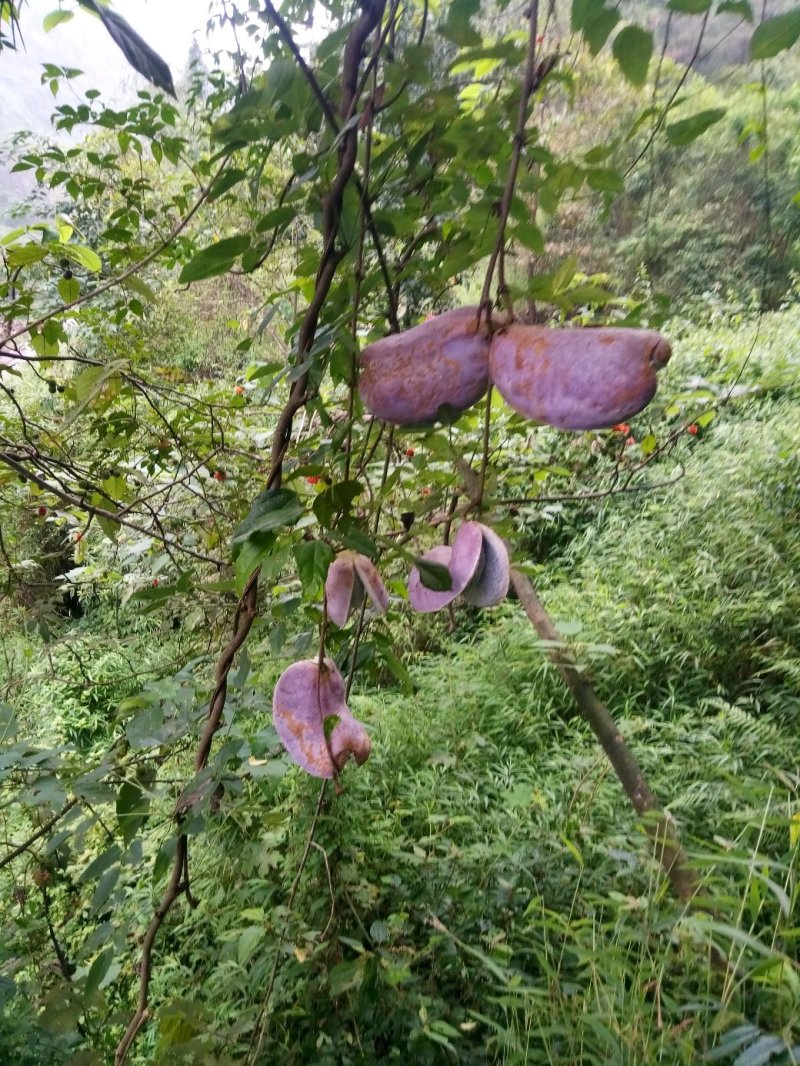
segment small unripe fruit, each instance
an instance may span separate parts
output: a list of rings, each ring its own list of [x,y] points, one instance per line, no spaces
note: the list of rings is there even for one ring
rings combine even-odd
[[[44,517],[47,515],[48,511],[47,507],[41,505],[38,509],[38,514],[40,517]]]

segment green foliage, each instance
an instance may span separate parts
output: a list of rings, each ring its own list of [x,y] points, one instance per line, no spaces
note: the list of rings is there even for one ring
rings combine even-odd
[[[132,1062],[665,1062],[790,1060],[797,1040],[798,658],[798,313],[743,314],[794,299],[797,93],[776,67],[754,92],[747,71],[727,71],[722,89],[683,68],[663,26],[693,27],[710,3],[558,5],[525,42],[516,13],[467,2],[404,6],[363,42],[348,7],[334,2],[301,63],[287,42],[314,12],[218,4],[249,53],[194,66],[179,104],[150,89],[118,108],[94,91],[58,96],[77,70],[47,63],[56,131],[73,139],[18,143],[13,168],[38,182],[42,218],[0,238],[0,578],[0,822],[0,889],[6,902],[0,948],[0,1060],[111,1062],[142,988],[151,1012],[129,1054]],[[667,327],[676,353],[657,400],[631,424],[569,437],[516,416],[501,400],[423,429],[389,429],[366,416],[355,384],[360,348],[453,303],[478,303],[486,286],[496,308],[555,323]],[[414,619],[404,598],[408,569],[463,516],[479,469],[484,513],[536,584],[682,832],[703,884],[698,907],[675,904],[645,835],[517,604]],[[273,685],[289,662],[328,654],[354,686],[351,703],[373,738],[373,757],[323,793],[288,762],[271,721]],[[344,546],[374,558],[393,596],[386,616],[356,610],[344,627],[328,625],[324,583],[332,558]],[[740,16],[755,56],[768,58],[792,46],[793,11],[750,26],[748,4],[720,4],[723,20]],[[534,58],[530,120],[517,128],[527,47]],[[100,15],[147,67],[140,43],[104,7]],[[422,565],[425,585],[448,587],[446,569]]]

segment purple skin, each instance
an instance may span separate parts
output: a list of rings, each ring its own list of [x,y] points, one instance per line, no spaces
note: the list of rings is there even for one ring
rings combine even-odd
[[[388,608],[389,598],[387,591],[374,564],[367,557],[353,551],[345,551],[340,554],[329,567],[325,588],[328,618],[341,628],[345,626],[351,610],[362,602],[365,591],[378,614],[384,614]]]
[[[461,412],[475,403],[487,392],[489,381],[489,341],[483,325],[478,326],[478,307],[468,307],[448,311],[403,333],[388,336],[366,347],[361,354],[359,384],[359,393],[366,408],[379,419],[401,426],[433,423],[442,404]]]
[[[289,666],[277,682],[273,698],[273,719],[276,730],[291,759],[310,774],[322,778],[330,778],[343,767],[349,754],[353,753],[359,766],[368,758],[371,748],[369,737],[363,726],[351,713],[345,702],[345,683],[333,660],[325,659],[321,672],[317,660],[300,661]],[[334,715],[339,719],[327,742],[325,737],[324,720]]]
[[[656,331],[608,327],[561,329],[515,324],[494,335],[490,350],[490,366],[492,381],[507,403],[524,417],[565,430],[590,430],[610,427],[631,417],[648,405],[657,390],[657,371],[668,363],[671,353],[669,342]]]
[[[481,571],[483,548],[483,540],[480,524],[466,521],[459,528],[452,546],[439,546],[426,553],[422,558],[446,566],[451,574],[451,589],[443,591],[432,590],[423,585],[417,567],[413,568],[409,577],[408,586],[409,601],[414,609],[422,613],[432,613],[451,603]]]
[[[479,577],[473,578],[463,592],[464,599],[474,606],[484,608],[494,606],[502,602],[507,596],[510,580],[510,569],[508,552],[502,539],[487,526],[479,524],[482,535],[483,567]]]

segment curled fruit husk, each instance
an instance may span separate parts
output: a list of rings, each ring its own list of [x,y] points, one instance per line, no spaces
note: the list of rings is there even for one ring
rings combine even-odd
[[[458,528],[452,547],[441,545],[426,553],[421,559],[445,566],[451,574],[451,588],[445,591],[431,590],[424,585],[417,567],[413,568],[408,583],[409,600],[414,609],[423,613],[430,613],[445,607],[462,594],[467,602],[480,607],[494,606],[505,598],[508,591],[510,570],[507,550],[503,541],[488,527],[478,522],[465,522]]]
[[[329,568],[325,588],[328,616],[339,628],[345,625],[351,611],[360,605],[366,593],[378,614],[384,614],[388,608],[389,598],[388,593],[376,568],[370,559],[362,554],[351,551],[344,551],[334,561]]]
[[[359,393],[366,408],[378,418],[402,426],[433,423],[442,407],[448,407],[458,414],[475,403],[487,392],[489,381],[489,342],[485,325],[478,323],[478,307],[466,307],[445,312],[402,333],[386,337],[366,347],[360,355]]]
[[[291,759],[310,774],[317,777],[330,778],[343,767],[351,753],[359,766],[370,756],[371,742],[363,724],[353,716],[345,701],[345,683],[333,660],[325,659],[321,668],[318,660],[306,660],[292,664],[281,676],[276,685],[273,698],[273,719],[276,730]],[[338,719],[326,742],[325,720],[333,716]]]
[[[490,349],[490,370],[493,383],[508,404],[524,417],[562,429],[579,430],[606,428],[632,417],[651,402],[657,388],[657,371],[668,363],[671,353],[669,342],[658,332],[647,330],[607,327],[551,329],[546,327],[515,324],[494,335]]]

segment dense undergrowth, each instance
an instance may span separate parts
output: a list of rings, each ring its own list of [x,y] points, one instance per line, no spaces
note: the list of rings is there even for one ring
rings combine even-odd
[[[797,312],[765,317],[749,360],[753,325],[684,331],[669,385],[691,382],[691,404],[726,360],[743,369],[738,392],[688,444],[683,480],[660,492],[564,506],[558,549],[539,570],[539,589],[682,830],[703,885],[703,906],[690,911],[675,902],[603,756],[579,718],[518,606],[511,602],[487,617],[459,611],[451,634],[446,619],[420,625],[406,651],[415,691],[361,682],[352,703],[371,730],[375,750],[369,762],[319,805],[319,786],[279,758],[268,716],[271,688],[283,662],[262,634],[231,681],[230,711],[213,766],[236,801],[209,816],[191,857],[196,909],[181,905],[166,924],[152,991],[156,1023],[142,1034],[135,1062],[417,1062],[596,1063],[791,1062],[800,1060],[800,978],[797,937],[800,776],[800,535],[800,406],[795,395]],[[4,1062],[106,1063],[136,975],[127,946],[162,889],[172,844],[170,813],[187,774],[189,755],[176,755],[174,785],[152,798],[143,852],[107,857],[104,819],[14,881],[0,873],[9,908],[4,924],[4,1010],[0,1038]],[[24,731],[54,745],[77,744],[91,765],[92,744],[110,734],[146,751],[149,729],[197,704],[196,661],[141,691],[140,671],[158,677],[193,650],[167,620],[122,609],[115,647],[100,655],[114,612],[100,603],[64,628],[46,650],[56,679],[41,684],[42,645],[34,633],[27,638],[28,675],[13,695]],[[50,922],[92,1009],[80,1008],[53,963]],[[131,841],[144,816],[134,808],[122,812],[123,846]]]

